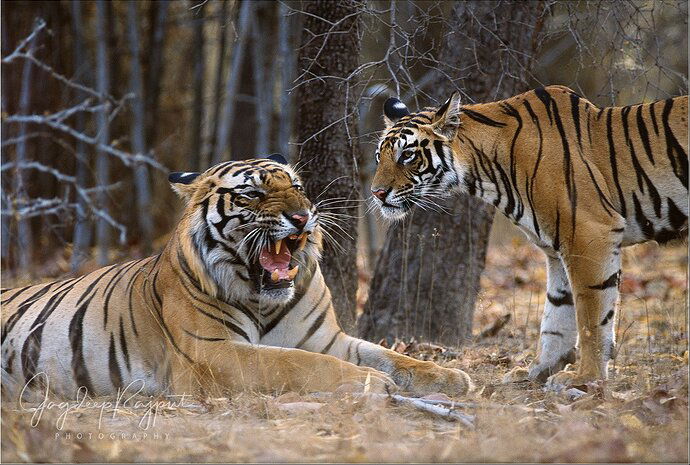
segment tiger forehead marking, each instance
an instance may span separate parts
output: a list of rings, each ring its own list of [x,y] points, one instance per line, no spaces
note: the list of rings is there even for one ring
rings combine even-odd
[[[253,161],[229,162],[213,168],[207,171],[210,188],[209,195],[218,194],[222,195],[230,194],[233,206],[255,209],[263,214],[280,215],[283,211],[292,212],[303,212],[311,209],[311,203],[307,198],[303,190],[300,179],[289,166],[266,160],[251,160]],[[254,198],[247,198],[243,195],[249,192],[256,194]]]
[[[387,149],[392,149],[400,145],[404,145],[408,139],[423,138],[427,138],[431,136],[423,126],[427,126],[432,123],[432,118],[428,112],[420,112],[403,117],[394,124],[394,125],[387,129],[380,143],[380,150]]]
[[[210,169],[206,173],[209,179],[214,180],[229,187],[242,187],[250,186],[275,190],[287,189],[295,184],[301,184],[299,177],[294,173],[290,167],[269,161],[259,160],[255,161],[251,161],[233,162],[229,162]]]

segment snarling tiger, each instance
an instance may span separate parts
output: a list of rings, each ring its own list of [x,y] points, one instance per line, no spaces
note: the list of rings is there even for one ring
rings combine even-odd
[[[548,284],[537,355],[528,368],[512,371],[507,380],[525,379],[546,381],[555,388],[605,378],[615,342],[613,328],[619,291],[622,246],[653,240],[661,243],[687,235],[688,195],[688,96],[682,96],[652,103],[620,107],[598,108],[565,86],[549,86],[489,104],[462,105],[457,92],[439,108],[429,108],[411,115],[405,104],[391,97],[384,105],[385,128],[376,155],[378,166],[370,189],[383,215],[391,219],[403,218],[413,205],[438,204],[438,199],[454,191],[477,196],[494,205],[519,227],[547,256]],[[562,368],[575,361],[576,341],[581,355],[576,370]]]
[[[372,343],[349,336],[340,329],[318,262],[322,248],[322,231],[316,206],[306,198],[299,178],[282,157],[222,163],[202,173],[174,173],[169,176],[173,189],[186,201],[185,213],[161,254],[131,262],[109,266],[80,277],[2,291],[2,380],[5,393],[20,393],[25,385],[50,386],[50,391],[60,395],[72,395],[81,388],[94,395],[108,395],[135,382],[142,394],[210,392],[211,387],[229,391],[322,391],[348,383],[373,392],[399,388],[419,394],[438,392],[462,396],[472,385],[465,372],[414,359]]]

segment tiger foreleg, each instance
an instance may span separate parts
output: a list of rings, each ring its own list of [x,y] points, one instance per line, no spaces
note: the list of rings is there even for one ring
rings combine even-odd
[[[538,351],[535,360],[530,364],[528,375],[530,380],[544,382],[550,376],[563,369],[566,365],[575,361],[575,347],[577,339],[577,327],[573,296],[567,274],[559,257],[547,255],[547,291],[544,311],[541,322]]]
[[[231,342],[224,342],[214,347],[213,353],[203,354],[197,359],[205,361],[188,363],[183,360],[178,360],[179,366],[172,372],[177,374],[173,382],[173,388],[176,393],[185,392],[237,392],[246,391],[272,393],[278,393],[290,391],[303,393],[308,392],[332,391],[344,386],[360,391],[365,389],[370,392],[385,393],[394,388],[394,382],[384,374],[373,369],[354,365],[332,356],[314,353],[303,350],[282,348]]]
[[[577,340],[577,330],[575,310],[572,292],[568,277],[560,258],[551,252],[546,252],[547,262],[547,293],[540,328],[540,333],[536,358],[530,364],[528,368],[516,367],[504,376],[504,383],[528,380],[544,383],[548,377],[563,369],[567,364],[575,362],[575,347]]]
[[[584,384],[607,377],[608,362],[612,356],[615,342],[614,324],[619,293],[620,267],[620,248],[601,240],[593,241],[572,251],[565,259],[573,291],[579,340],[580,360],[576,371],[562,371],[550,377],[547,384],[553,387]],[[589,237],[603,237],[603,234],[595,235],[590,234]]]
[[[450,396],[461,396],[466,394],[474,388],[468,375],[460,370],[442,367],[431,361],[421,361],[401,354],[373,343],[349,336],[340,337],[338,346],[333,348],[331,352],[342,358],[358,365],[370,367],[388,374],[400,389],[411,392],[417,395],[424,395],[434,393],[444,393]]]

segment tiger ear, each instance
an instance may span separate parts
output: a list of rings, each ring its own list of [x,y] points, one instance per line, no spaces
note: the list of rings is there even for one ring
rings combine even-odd
[[[184,201],[189,201],[196,189],[194,182],[201,174],[197,172],[174,172],[169,174],[168,178],[172,188]]]
[[[278,153],[274,153],[270,155],[266,157],[266,158],[271,160],[280,164],[286,165],[289,163],[288,162],[285,158],[285,157]]]
[[[448,139],[453,139],[460,125],[461,103],[460,93],[456,91],[451,96],[441,107],[439,107],[432,119],[432,127],[434,132],[439,135]]]
[[[384,103],[383,109],[384,113],[384,123],[387,129],[391,127],[401,118],[410,114],[409,110],[403,102],[396,98],[390,97]]]

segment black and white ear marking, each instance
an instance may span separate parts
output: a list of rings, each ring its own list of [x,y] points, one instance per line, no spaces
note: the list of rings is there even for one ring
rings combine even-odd
[[[265,157],[280,164],[286,165],[289,163],[288,162],[282,155],[278,153],[275,153]]]
[[[177,184],[190,184],[201,174],[197,172],[174,172],[169,174],[168,178],[170,183]]]
[[[168,178],[172,188],[185,202],[189,202],[197,188],[197,186],[192,183],[202,174],[197,172],[174,172],[169,174]]]
[[[389,119],[391,122],[395,122],[401,118],[410,114],[409,110],[403,102],[396,98],[391,97],[386,100],[383,108],[385,117]]]

